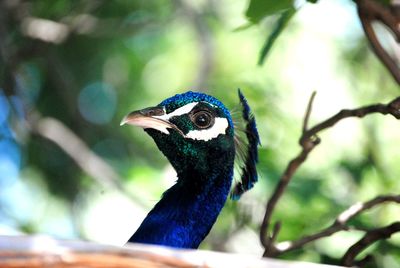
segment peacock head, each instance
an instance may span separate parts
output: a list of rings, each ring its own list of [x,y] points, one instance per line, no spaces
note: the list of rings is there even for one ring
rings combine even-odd
[[[239,165],[241,172],[239,181],[234,188],[231,194],[232,199],[237,199],[245,192],[253,187],[258,178],[256,168],[258,160],[258,148],[260,142],[255,120],[246,99],[239,89],[239,97],[242,108],[242,136],[235,129],[229,110],[217,99],[209,95],[190,91],[182,94],[178,94],[165,100],[156,106],[132,112],[123,118],[121,125],[128,124],[142,127],[154,140],[158,147],[167,158],[178,173],[178,177],[187,178],[199,177],[206,178],[211,175],[222,174],[231,179],[233,174],[235,155],[239,158]]]
[[[233,169],[233,163],[235,155],[234,128],[231,116],[229,111],[220,101],[213,97],[202,93],[192,92],[190,91],[183,94],[178,94],[163,101],[157,106],[131,112],[122,120],[121,124],[129,124],[142,127],[153,139],[162,153],[166,156],[176,170],[178,174],[188,172],[195,172],[198,174],[207,174],[214,168]],[[218,164],[224,165],[218,168]]]

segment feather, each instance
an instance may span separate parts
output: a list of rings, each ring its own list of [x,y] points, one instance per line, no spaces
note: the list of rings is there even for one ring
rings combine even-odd
[[[260,140],[259,135],[257,130],[255,118],[251,111],[246,99],[242,93],[239,88],[238,93],[239,97],[242,108],[242,115],[244,122],[244,130],[246,142],[243,142],[243,138],[238,135],[235,136],[237,154],[243,164],[240,168],[240,180],[234,187],[231,193],[231,199],[236,200],[240,198],[242,194],[252,188],[257,181],[258,177],[256,167],[258,160],[258,147],[260,144]],[[243,144],[246,144],[244,149]]]

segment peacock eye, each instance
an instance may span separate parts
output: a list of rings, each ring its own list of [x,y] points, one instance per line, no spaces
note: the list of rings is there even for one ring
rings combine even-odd
[[[207,128],[213,125],[214,121],[214,117],[209,112],[205,111],[199,111],[192,115],[191,118],[192,121],[197,127],[202,128]]]

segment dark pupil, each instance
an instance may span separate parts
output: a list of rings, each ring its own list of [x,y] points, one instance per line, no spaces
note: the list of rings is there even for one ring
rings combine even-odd
[[[195,118],[195,124],[200,127],[207,127],[209,125],[210,121],[210,117],[209,115],[205,113],[202,113],[198,115]]]

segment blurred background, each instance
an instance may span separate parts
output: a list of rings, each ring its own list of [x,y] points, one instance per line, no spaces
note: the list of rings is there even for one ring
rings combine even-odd
[[[214,95],[232,109],[238,108],[237,88],[241,88],[256,115],[262,142],[259,167],[260,179],[255,188],[243,196],[239,202],[229,200],[207,239],[201,244],[203,249],[247,253],[261,256],[263,251],[258,234],[266,202],[286,165],[300,150],[298,145],[305,109],[312,91],[317,90],[310,125],[317,123],[345,108],[352,108],[377,102],[387,103],[399,95],[398,86],[368,47],[353,2],[325,0],[312,4],[296,1],[301,7],[276,41],[262,66],[257,65],[261,49],[277,18],[273,16],[255,25],[250,25],[246,13],[249,1],[215,0],[191,1],[187,0],[161,1],[42,0],[38,1],[3,0],[0,8],[0,234],[45,234],[64,239],[81,239],[122,246],[139,225],[146,214],[175,179],[174,171],[149,137],[141,129],[118,125],[123,116],[133,110],[155,105],[170,96],[190,90],[201,91]],[[399,193],[400,187],[399,122],[389,116],[373,115],[363,119],[347,119],[321,134],[322,144],[315,149],[296,175],[275,211],[274,219],[283,223],[278,241],[298,238],[329,225],[341,211],[358,201],[366,201],[380,194]],[[283,258],[335,264],[348,247],[360,239],[362,233],[342,232],[284,256]],[[357,217],[352,223],[363,228],[383,226],[397,220],[400,214],[400,206],[386,205]],[[400,267],[400,235],[396,234],[388,241],[375,244],[367,250],[374,252],[380,267]],[[389,48],[394,42],[382,26],[379,35]]]

